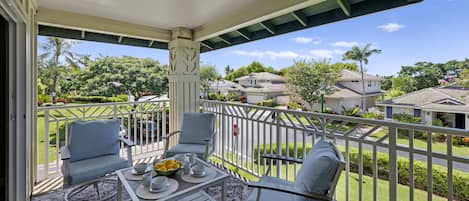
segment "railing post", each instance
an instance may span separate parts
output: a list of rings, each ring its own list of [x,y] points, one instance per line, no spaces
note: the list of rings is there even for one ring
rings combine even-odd
[[[117,104],[114,104],[113,107],[113,118],[116,119],[117,119]]]
[[[223,159],[222,162],[223,167],[225,167],[225,145],[226,135],[224,134],[227,134],[226,130],[227,130],[226,126],[227,126],[226,122],[226,118],[225,116],[226,114],[224,105],[220,104],[220,107],[222,107],[221,111],[222,115],[222,124],[221,122],[222,129],[222,133],[217,135],[221,135],[222,139],[222,146],[221,148],[222,154],[221,158]]]
[[[46,179],[48,178],[49,168],[49,109],[46,108],[44,111],[44,151],[44,178],[42,179]]]
[[[389,127],[389,146],[388,150],[389,154],[389,197],[390,195],[389,201],[397,201],[397,195],[398,175],[397,154],[397,128],[391,127]]]
[[[282,142],[281,137],[282,137],[280,133],[281,132],[280,125],[280,114],[276,111],[272,111],[275,113],[276,129],[276,134],[277,154],[282,155]],[[281,176],[281,171],[282,163],[281,161],[277,161],[277,177],[280,178]]]

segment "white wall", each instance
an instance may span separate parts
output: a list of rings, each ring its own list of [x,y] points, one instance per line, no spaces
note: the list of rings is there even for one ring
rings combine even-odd
[[[278,96],[274,98],[274,103],[278,105],[288,105],[290,98],[289,96]]]

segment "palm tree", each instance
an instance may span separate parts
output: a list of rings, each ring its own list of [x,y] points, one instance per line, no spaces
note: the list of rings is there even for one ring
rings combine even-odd
[[[79,68],[74,55],[71,51],[72,46],[78,42],[70,40],[54,37],[48,37],[46,42],[41,44],[40,48],[45,52],[39,56],[39,61],[42,61],[40,65],[45,70],[52,80],[51,86],[48,91],[54,95],[57,90],[57,83],[59,79],[62,74],[70,69],[73,71],[77,71]],[[61,65],[61,59],[64,59],[68,66]]]
[[[366,44],[361,50],[359,46],[353,46],[351,50],[347,51],[343,56],[343,60],[353,60],[359,62],[360,70],[361,74],[362,90],[362,96],[361,107],[363,112],[367,111],[366,110],[366,95],[365,86],[364,73],[364,69],[363,64],[368,64],[368,59],[371,55],[376,53],[377,54],[381,53],[381,50],[377,49],[373,49],[370,44]]]

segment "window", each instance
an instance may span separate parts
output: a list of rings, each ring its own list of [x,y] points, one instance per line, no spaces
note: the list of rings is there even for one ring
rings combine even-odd
[[[372,86],[372,82],[370,80],[368,83],[368,87],[371,87]]]

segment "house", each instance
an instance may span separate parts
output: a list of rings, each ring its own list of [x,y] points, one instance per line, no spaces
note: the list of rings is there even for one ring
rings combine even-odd
[[[361,73],[345,69],[344,68],[340,79],[334,87],[334,92],[329,95],[325,95],[325,107],[332,108],[333,112],[342,113],[343,108],[350,109],[361,105],[362,95],[362,90]],[[378,97],[383,95],[384,92],[381,89],[381,81],[385,79],[377,76],[366,74],[364,76],[365,83],[366,103],[366,109],[374,106]],[[320,111],[321,107],[321,103],[313,105],[312,110],[316,111]],[[306,106],[307,104],[303,104]]]
[[[264,100],[273,99],[275,104],[288,104],[289,100],[288,90],[286,86],[286,83],[284,78],[278,75],[272,73],[266,72],[260,72],[256,73],[252,73],[246,76],[240,77],[235,80],[243,87],[241,90],[243,95],[247,97],[247,102],[251,104],[255,104]]]
[[[449,85],[451,86],[446,86],[431,88],[427,88],[423,89],[376,104],[385,108],[385,119],[392,119],[395,114],[406,114],[421,118],[423,123],[431,126],[436,119],[442,120],[443,126],[464,129],[469,129],[469,103],[469,90],[459,85]]]
[[[233,93],[239,96],[243,94],[242,93],[241,91],[243,88],[242,86],[234,82],[233,82],[226,80],[222,80],[218,81],[214,81],[210,82],[209,87],[209,92],[212,93],[227,95],[230,93]]]

